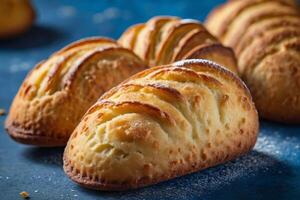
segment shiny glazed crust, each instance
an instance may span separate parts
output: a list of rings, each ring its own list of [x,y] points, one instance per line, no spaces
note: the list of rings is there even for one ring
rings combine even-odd
[[[28,75],[21,86],[12,104],[5,126],[10,136],[17,141],[25,144],[29,144],[41,146],[61,146],[65,145],[70,135],[88,108],[105,92],[133,74],[146,68],[144,64],[135,54],[128,50],[119,46],[115,41],[104,38],[88,38],[90,39],[81,40],[70,45],[55,53],[48,59],[37,65]]]
[[[0,39],[5,39],[9,38],[14,37],[28,30],[32,25],[34,21],[35,17],[35,13],[33,8],[30,2],[30,0],[1,0],[0,3]]]
[[[237,69],[235,56],[231,49],[224,46],[214,37],[213,37],[199,21],[187,19],[182,19],[170,16],[159,16],[152,18],[144,24],[140,24],[134,25],[127,29],[122,35],[119,40],[119,43],[123,46],[132,50],[144,60],[150,66],[154,66],[172,63],[172,62],[182,60],[188,58],[199,58],[211,60],[227,68],[236,73]],[[214,51],[210,50],[214,47]]]
[[[196,59],[182,61],[160,67],[154,67],[137,74],[107,92],[88,110],[71,136],[64,153],[64,169],[66,173],[72,180],[85,187],[100,190],[126,190],[146,186],[211,167],[235,158],[251,150],[255,144],[258,132],[258,118],[256,110],[248,90],[241,80],[231,72],[216,64],[205,60]]]
[[[249,88],[261,117],[279,122],[300,124],[300,13],[295,1],[283,0],[235,0],[226,3],[213,11],[207,19],[206,24],[207,28],[226,45],[233,47],[238,58],[238,66],[239,72]]]

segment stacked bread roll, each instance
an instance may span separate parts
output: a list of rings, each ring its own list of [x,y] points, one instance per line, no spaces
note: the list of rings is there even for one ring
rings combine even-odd
[[[67,142],[70,135],[87,109],[105,92],[125,79],[139,71],[147,68],[141,59],[132,52],[122,47],[112,40],[104,38],[91,38],[76,42],[55,53],[48,59],[40,63],[32,70],[24,81],[12,104],[6,123],[6,128],[12,138],[22,143],[43,146],[64,146]]]
[[[119,43],[123,46],[133,50],[138,55],[150,66],[157,66],[171,63],[175,61],[193,58],[201,58],[210,60],[222,65],[236,73],[237,69],[235,56],[232,49],[224,46],[214,37],[209,33],[199,21],[187,19],[181,19],[177,17],[163,16],[154,17],[145,23],[135,25],[127,29],[119,39]]]
[[[300,38],[300,13],[295,1],[283,0],[234,0],[226,3],[211,13],[207,20],[206,25],[210,31],[226,45],[233,47],[238,58],[238,68],[241,75],[252,93],[256,105],[261,117],[277,121],[289,123],[300,123]]]
[[[0,39],[5,39],[10,38],[14,36],[16,36],[24,32],[30,28],[34,21],[35,17],[35,13],[32,6],[30,2],[30,0],[1,0],[0,3]]]

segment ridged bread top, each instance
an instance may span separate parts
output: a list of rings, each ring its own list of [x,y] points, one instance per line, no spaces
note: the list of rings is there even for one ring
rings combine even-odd
[[[102,94],[131,75],[146,68],[141,59],[129,50],[121,47],[113,40],[105,38],[91,38],[78,41],[66,47],[55,53],[46,60],[37,65],[27,76],[13,102],[7,122],[8,131],[10,127],[13,133],[18,129],[22,129],[25,137],[28,134],[34,136],[43,136],[46,138],[63,139],[65,143],[69,136],[84,113]],[[52,139],[48,140],[49,146]],[[18,111],[22,109],[22,113]]]
[[[145,23],[132,26],[125,31],[119,39],[119,43],[123,46],[132,50],[144,60],[146,61],[149,66],[155,66],[165,64],[169,64],[175,61],[193,58],[201,58],[210,60],[218,63],[236,73],[236,62],[235,57],[231,49],[223,46],[216,38],[211,35],[199,21],[187,19],[181,19],[177,17],[159,16],[158,17],[154,17]]]
[[[103,190],[119,190],[139,187],[151,184],[215,165],[236,157],[248,151],[252,148],[255,143],[258,131],[258,117],[249,92],[240,79],[227,70],[211,62],[203,60],[185,60],[167,66],[155,67],[137,74],[102,96],[98,102],[89,109],[73,133],[69,141],[64,154],[65,171],[72,179],[86,187]]]
[[[22,95],[29,100],[33,98],[40,98],[45,96],[54,94],[57,92],[65,90],[71,87],[76,87],[78,81],[91,80],[92,76],[96,75],[92,73],[88,74],[83,74],[82,68],[86,65],[97,65],[108,63],[112,60],[114,63],[114,57],[119,56],[130,56],[134,58],[129,51],[120,47],[115,41],[105,38],[90,38],[92,39],[82,40],[74,43],[53,54],[49,59],[38,64],[28,76],[22,86]],[[117,75],[122,73],[115,73],[118,71],[111,71],[112,74],[104,73],[104,70],[111,70],[104,67],[98,67],[104,76],[107,75],[109,79],[111,75]],[[101,88],[108,86],[106,82],[102,81],[103,86]],[[103,56],[103,59],[98,60],[99,56]],[[85,76],[80,79],[75,76]]]
[[[261,116],[266,118],[289,123],[300,123],[300,10],[296,2],[284,0],[237,0],[226,3],[213,11],[209,16],[206,23],[208,29],[226,45],[233,47],[238,59],[238,66],[240,74],[250,89]]]
[[[236,48],[242,40],[246,40],[253,39],[253,37],[249,37],[244,38],[244,35],[256,28],[266,28],[267,30],[271,29],[275,29],[281,26],[290,26],[299,27],[299,9],[293,4],[289,1],[283,0],[235,0],[221,6],[213,11],[208,17],[206,25],[212,34],[216,36],[226,45]],[[251,35],[255,37],[262,34],[262,32],[257,33],[257,35]]]

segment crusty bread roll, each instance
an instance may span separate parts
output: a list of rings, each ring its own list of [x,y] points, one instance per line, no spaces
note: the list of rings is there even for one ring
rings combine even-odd
[[[210,14],[206,22],[208,29],[226,45],[233,47],[238,57],[238,62],[239,72],[251,91],[260,116],[264,118],[276,121],[288,123],[300,123],[300,13],[295,1],[283,0],[234,0],[226,3],[215,10]]]
[[[199,21],[187,19],[181,19],[177,17],[159,16],[158,17],[154,17],[144,24],[139,24],[132,26],[126,30],[120,38],[119,43],[125,47],[131,49],[144,60],[150,66],[154,66],[172,63],[172,62],[185,59],[196,58],[200,58],[213,61],[229,69],[235,73],[237,72],[236,59],[234,54],[231,48],[224,47],[215,37],[213,37]]]
[[[0,3],[0,39],[4,39],[12,37],[20,34],[24,32],[28,29],[30,28],[34,21],[35,17],[35,13],[31,4],[29,0],[1,0]]]
[[[247,152],[254,146],[258,131],[258,116],[249,92],[241,80],[231,72],[220,66],[211,62],[199,59],[180,61],[174,64],[158,67],[154,67],[137,74],[105,94],[87,112],[71,136],[64,153],[64,170],[72,180],[85,187],[101,190],[120,190],[131,189],[152,184],[193,172],[225,162]]]
[[[7,130],[12,138],[22,143],[43,146],[58,146],[65,145],[70,135],[87,109],[105,92],[133,74],[146,68],[141,59],[129,50],[119,46],[115,41],[104,38],[88,38],[90,39],[81,40],[70,45],[55,53],[48,59],[37,65],[28,75],[21,86],[13,102],[5,125]]]

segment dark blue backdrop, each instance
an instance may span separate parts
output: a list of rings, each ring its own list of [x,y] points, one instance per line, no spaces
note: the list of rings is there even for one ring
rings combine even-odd
[[[48,149],[37,148],[20,145],[10,140],[3,128],[4,117],[0,117],[0,182],[1,200],[19,199],[19,192],[28,191],[32,199],[161,199],[300,199],[300,126],[289,126],[262,121],[260,134],[257,144],[252,152],[241,158],[226,164],[143,189],[127,192],[99,192],[83,189],[72,182],[64,175],[62,168],[62,148]],[[63,0],[33,0],[38,13],[38,18],[33,28],[23,36],[14,40],[0,42],[0,108],[8,109],[13,97],[26,74],[37,62],[48,57],[54,51],[75,40],[85,37],[102,35],[117,38],[125,28],[132,24],[145,21],[154,15],[175,15],[185,18],[192,18],[203,20],[209,11],[217,4],[221,3],[221,0],[200,1],[194,0],[164,0],[157,1],[145,0],[123,1],[109,0],[105,1]]]

